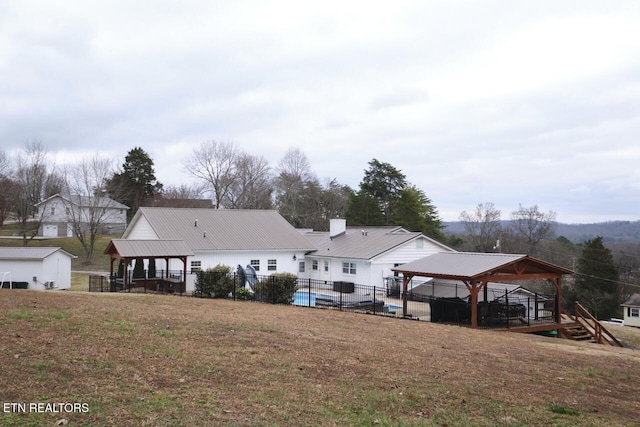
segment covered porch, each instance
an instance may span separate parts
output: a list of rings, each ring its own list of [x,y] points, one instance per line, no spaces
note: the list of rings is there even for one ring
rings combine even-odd
[[[414,277],[419,277],[457,281],[463,283],[468,291],[468,303],[470,311],[468,322],[472,328],[477,328],[491,311],[497,309],[500,316],[504,317],[510,329],[522,332],[538,332],[561,329],[562,325],[562,312],[560,304],[562,292],[561,282],[563,275],[573,274],[572,271],[526,255],[493,253],[441,252],[391,269],[403,275],[402,294],[403,314],[407,316],[408,285]],[[534,322],[510,323],[511,318],[519,315],[518,311],[508,305],[490,307],[485,294],[481,304],[479,296],[481,291],[486,292],[489,283],[501,282],[508,283],[533,279],[544,279],[551,283],[555,291],[551,304],[544,308],[552,314],[547,318],[538,320]],[[446,303],[443,309],[447,309]]]

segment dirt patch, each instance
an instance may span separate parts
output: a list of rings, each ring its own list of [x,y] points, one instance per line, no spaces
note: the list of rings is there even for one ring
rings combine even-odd
[[[51,424],[62,418],[74,424],[127,425],[351,425],[355,424],[452,425],[626,425],[637,420],[640,409],[636,394],[640,384],[640,352],[538,336],[479,330],[327,310],[160,295],[17,291],[0,291],[0,387],[3,402],[76,402],[88,404],[88,413],[3,413],[0,423],[7,425]]]

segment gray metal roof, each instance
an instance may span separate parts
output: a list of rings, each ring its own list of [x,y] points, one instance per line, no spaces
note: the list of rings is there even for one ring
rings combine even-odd
[[[155,258],[193,256],[193,252],[183,240],[137,240],[113,239],[105,250],[104,254],[115,255],[119,255],[120,258]]]
[[[160,240],[181,239],[194,251],[207,250],[291,250],[310,251],[315,249],[312,243],[301,234],[282,217],[278,212],[271,210],[226,210],[186,208],[141,207],[122,237],[128,236],[129,232],[144,216]]]
[[[73,258],[77,257],[59,247],[21,247],[0,247],[0,260],[41,260],[46,258],[56,252],[61,251]]]
[[[331,239],[328,233],[308,233],[307,236],[314,242],[318,249],[313,255],[328,257],[360,259],[368,260],[421,236],[429,240],[442,247],[443,250],[449,249],[444,245],[432,239],[430,239],[419,232],[410,232],[398,226],[390,227],[347,227],[346,232]]]
[[[417,275],[427,277],[436,277],[469,280],[492,273],[509,274],[518,274],[512,268],[515,264],[524,262],[527,274],[545,273],[554,274],[572,274],[572,271],[530,257],[526,255],[514,254],[490,253],[450,252],[441,252],[400,266],[391,270],[401,272],[406,275]]]
[[[39,206],[43,204],[46,204],[51,200],[55,198],[60,198],[77,206],[82,207],[97,207],[113,209],[130,209],[129,207],[119,202],[108,197],[80,196],[82,195],[67,195],[55,194],[37,204],[34,206]]]

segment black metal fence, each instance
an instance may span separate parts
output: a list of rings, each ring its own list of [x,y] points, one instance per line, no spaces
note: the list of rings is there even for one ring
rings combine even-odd
[[[343,281],[332,282],[321,280],[299,278],[290,274],[276,274],[268,276],[256,276],[248,278],[235,272],[231,273],[192,271],[183,276],[181,271],[158,271],[158,277],[134,279],[126,286],[121,278],[111,278],[107,276],[90,276],[89,290],[93,292],[105,292],[128,291],[185,294],[186,282],[192,283],[195,289],[187,294],[199,298],[217,298],[279,304],[289,304],[294,306],[357,312],[416,319],[442,323],[465,325],[471,324],[471,306],[466,285],[457,283],[433,283],[429,286],[407,290],[405,307],[401,283],[396,280],[387,281],[381,286],[362,285]],[[557,305],[556,299],[519,288],[508,287],[498,288],[494,286],[490,294],[484,293],[485,300],[478,302],[478,328],[507,328],[554,322]]]

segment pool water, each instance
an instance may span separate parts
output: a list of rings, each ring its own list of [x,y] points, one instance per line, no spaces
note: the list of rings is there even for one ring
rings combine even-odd
[[[315,307],[316,303],[316,293],[312,292],[310,293],[307,291],[296,291],[293,296],[294,298],[292,305],[310,307]]]

